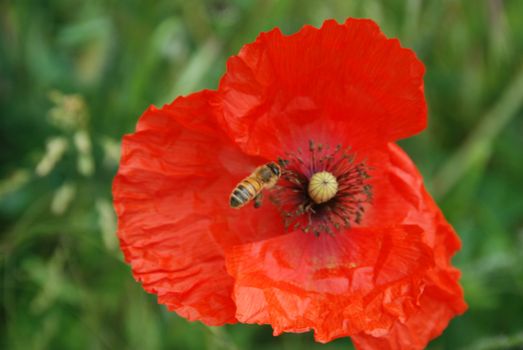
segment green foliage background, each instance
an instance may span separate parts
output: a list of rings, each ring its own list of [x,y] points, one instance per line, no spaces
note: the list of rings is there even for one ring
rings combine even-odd
[[[114,233],[116,223],[111,203],[110,185],[118,164],[119,141],[124,133],[132,132],[139,115],[151,104],[161,105],[180,95],[206,88],[215,88],[224,71],[226,58],[236,53],[243,44],[253,41],[258,33],[279,25],[285,33],[293,33],[306,23],[319,26],[326,18],[369,17],[377,21],[389,37],[399,37],[404,46],[412,47],[427,66],[426,92],[430,108],[430,127],[422,134],[401,143],[419,166],[432,193],[463,240],[463,250],[453,259],[463,272],[462,281],[470,308],[465,315],[454,320],[444,334],[430,345],[429,349],[523,349],[523,0],[356,1],[352,0],[178,0],[142,1],[20,0],[0,2],[0,331],[0,349],[349,349],[351,341],[343,339],[324,345],[314,343],[311,334],[272,336],[269,327],[238,325],[212,329],[197,323],[189,323],[164,309],[134,281],[122,259]]]

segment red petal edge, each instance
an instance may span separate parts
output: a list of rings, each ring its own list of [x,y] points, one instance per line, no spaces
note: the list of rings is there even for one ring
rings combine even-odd
[[[124,137],[120,167],[113,183],[114,203],[118,217],[118,235],[126,261],[131,265],[134,277],[143,284],[144,290],[158,295],[158,301],[189,320],[200,320],[209,325],[220,325],[226,323],[235,323],[235,306],[231,298],[233,281],[225,269],[223,249],[229,245],[263,239],[282,232],[276,224],[269,228],[262,221],[280,216],[270,204],[262,208],[239,211],[229,208],[228,197],[237,182],[264,161],[246,156],[229,140],[216,123],[209,101],[214,98],[214,93],[208,90],[178,99],[160,109],[151,106],[140,118],[135,133]]]
[[[305,25],[297,34],[285,36],[277,29],[261,34],[254,43],[245,45],[237,56],[231,57],[227,64],[227,71],[220,83],[219,92],[222,97],[223,125],[237,143],[248,153],[271,158],[280,155],[282,147],[292,141],[294,128],[299,127],[311,130],[326,129],[324,134],[341,133],[349,135],[352,148],[366,148],[413,135],[425,128],[427,109],[423,89],[424,66],[416,57],[413,51],[401,47],[397,39],[387,39],[373,21],[365,19],[348,19],[343,25],[331,20],[326,21],[320,29]]]
[[[464,298],[462,289],[458,282],[461,272],[451,265],[451,259],[461,245],[458,237],[424,187],[418,171],[410,159],[397,145],[391,144],[389,148],[392,162],[395,170],[391,171],[391,176],[396,178],[395,183],[401,188],[405,198],[411,198],[416,193],[420,198],[417,211],[405,217],[405,224],[419,224],[425,232],[424,239],[433,251],[436,264],[433,268],[429,270],[424,278],[425,290],[420,300],[420,308],[408,319],[404,322],[396,322],[389,332],[381,336],[362,333],[352,337],[357,349],[412,350],[424,349],[430,340],[440,335],[447,326],[452,318],[465,312],[467,308]]]
[[[407,318],[415,307],[422,287],[420,279],[433,263],[432,251],[423,243],[420,229],[414,225],[376,229],[354,227],[344,233],[339,233],[334,236],[324,235],[318,237],[301,231],[259,242],[234,247],[226,255],[228,272],[235,278],[234,300],[237,306],[237,318],[242,322],[248,323],[271,324],[276,335],[285,332],[300,332],[314,329],[316,341],[327,342],[334,338],[356,334],[363,331],[371,331],[374,335],[386,332],[398,318]]]

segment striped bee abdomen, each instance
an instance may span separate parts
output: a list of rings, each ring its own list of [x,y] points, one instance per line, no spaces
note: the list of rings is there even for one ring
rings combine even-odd
[[[254,199],[254,207],[257,208],[261,206],[262,195],[261,191],[264,189],[268,189],[274,186],[277,182],[281,174],[281,169],[279,165],[273,162],[269,162],[257,168],[247,177],[237,184],[230,195],[230,206],[233,208],[240,208],[249,202]]]
[[[230,196],[230,206],[233,208],[239,208],[243,206],[252,200],[263,188],[263,183],[251,175],[243,180],[235,187]]]

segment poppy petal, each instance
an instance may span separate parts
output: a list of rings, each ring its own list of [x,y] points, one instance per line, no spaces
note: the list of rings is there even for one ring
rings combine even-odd
[[[234,297],[237,305],[237,317],[242,323],[271,323],[276,333],[305,331],[314,328],[316,340],[325,342],[337,337],[351,335],[357,336],[360,342],[387,342],[390,333],[392,342],[398,330],[425,316],[433,326],[433,330],[422,333],[412,331],[420,337],[413,344],[426,343],[440,332],[452,317],[466,309],[463,299],[463,293],[458,283],[459,272],[450,266],[450,258],[461,245],[456,235],[424,188],[421,176],[408,156],[396,145],[390,144],[385,152],[369,153],[369,163],[378,165],[377,178],[374,183],[377,202],[371,205],[361,226],[352,228],[342,237],[335,236],[333,243],[327,244],[333,238],[327,235],[319,238],[299,232],[269,240],[236,247],[226,253],[228,271],[235,279]],[[389,279],[366,281],[367,290],[355,290],[347,284],[356,284],[357,268],[352,250],[365,252],[361,259],[371,259],[386,253],[390,260],[368,260],[371,275],[384,266],[391,272],[384,275]],[[433,303],[441,303],[442,313],[429,314]]]
[[[447,294],[442,294],[441,287],[435,284],[428,284],[419,302],[419,306],[408,319],[401,322],[395,322],[392,328],[386,333],[382,335],[376,335],[361,333],[352,337],[352,339],[357,349],[402,350],[418,350],[425,349],[430,340],[440,335],[447,326],[449,322],[456,314],[460,314],[464,312],[467,306],[463,302],[461,289],[456,282],[459,277],[459,271],[452,269],[439,272],[440,278],[444,275],[452,287],[453,293]],[[456,302],[458,298],[462,301]]]
[[[373,21],[364,19],[349,19],[343,25],[331,20],[326,21],[320,29],[305,25],[297,34],[285,36],[277,29],[261,34],[254,43],[244,46],[238,55],[229,59],[226,73],[220,82],[219,91],[221,95],[222,122],[233,138],[249,154],[260,154],[268,158],[276,156],[278,150],[273,148],[287,144],[296,127],[309,129],[328,128],[327,132],[342,133],[350,136],[354,148],[370,147],[413,135],[425,128],[427,110],[423,90],[424,67],[411,50],[402,48],[397,39],[387,39]]]
[[[123,140],[121,163],[113,185],[114,204],[118,215],[118,234],[126,261],[130,263],[135,278],[142,283],[145,290],[158,295],[159,302],[186,318],[214,325],[235,322],[235,306],[231,298],[233,279],[226,273],[223,254],[224,246],[257,240],[279,233],[277,225],[270,227],[262,224],[262,219],[278,215],[273,206],[265,206],[256,212],[250,209],[240,212],[229,208],[229,194],[239,180],[249,174],[261,161],[247,156],[218,128],[209,102],[214,94],[208,90],[176,100],[160,109],[151,106],[141,117],[134,134],[128,135]]]
[[[461,243],[456,233],[446,219],[424,186],[422,176],[410,158],[398,145],[391,143],[387,149],[387,153],[376,153],[372,154],[374,164],[382,163],[380,167],[376,167],[374,175],[370,182],[375,189],[372,204],[363,218],[362,226],[375,226],[379,223],[386,225],[396,225],[400,224],[420,226],[424,232],[424,241],[433,251],[438,266],[445,267],[451,267],[450,258],[461,248]]]
[[[354,343],[358,349],[410,350],[424,349],[429,341],[440,334],[444,330],[451,318],[464,312],[467,307],[464,301],[463,292],[458,282],[460,275],[459,271],[451,266],[451,258],[461,245],[458,237],[424,187],[422,178],[412,161],[398,145],[389,144],[388,160],[389,164],[375,180],[374,185],[380,188],[389,188],[389,191],[377,191],[374,200],[373,206],[382,210],[370,210],[364,221],[371,222],[394,223],[400,222],[411,225],[417,225],[423,228],[424,234],[424,241],[433,251],[436,265],[428,271],[424,279],[425,288],[417,309],[411,315],[408,319],[396,322],[389,332],[380,336],[363,333],[353,336]],[[410,210],[404,211],[410,206]]]
[[[305,234],[301,231],[258,242],[236,246],[226,252],[227,271],[235,278],[234,298],[237,308],[238,321],[248,323],[271,324],[276,335],[285,332],[300,332],[314,329],[316,341],[327,342],[337,337],[352,335],[364,330],[373,330],[379,333],[391,327],[395,319],[408,317],[408,313],[413,309],[422,287],[417,281],[433,263],[432,253],[423,242],[420,229],[416,225],[378,229],[354,228],[334,236]]]
[[[459,238],[447,221],[430,195],[425,188],[422,176],[410,158],[398,145],[390,143],[384,151],[367,152],[368,162],[373,167],[372,176],[368,183],[374,188],[372,204],[365,213],[361,225],[367,227],[373,227],[383,225],[416,225],[422,227],[425,233],[425,242],[434,249],[436,258],[450,266],[449,259],[461,246]],[[440,245],[436,240],[441,240]]]

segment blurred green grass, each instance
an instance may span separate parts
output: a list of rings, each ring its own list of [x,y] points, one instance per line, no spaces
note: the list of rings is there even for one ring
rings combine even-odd
[[[369,17],[377,21],[389,37],[399,37],[404,46],[412,47],[427,66],[426,90],[430,111],[430,126],[423,134],[401,142],[420,168],[432,193],[463,240],[463,248],[453,261],[463,270],[463,282],[470,311],[453,321],[442,337],[431,343],[429,349],[519,349],[523,347],[523,4],[520,0],[363,1],[347,0],[222,0],[100,1],[52,0],[45,2],[23,0],[0,2],[0,258],[0,349],[348,349],[350,341],[343,338],[327,345],[315,344],[310,334],[289,334],[274,338],[269,327],[238,325],[210,329],[198,323],[189,323],[157,305],[155,297],[144,293],[123,263],[114,234],[115,219],[111,204],[110,186],[117,167],[119,141],[124,133],[131,132],[139,115],[152,103],[159,105],[202,88],[215,88],[225,69],[225,60],[260,33],[278,25],[285,33],[295,32],[304,24],[320,25],[326,18]]]

